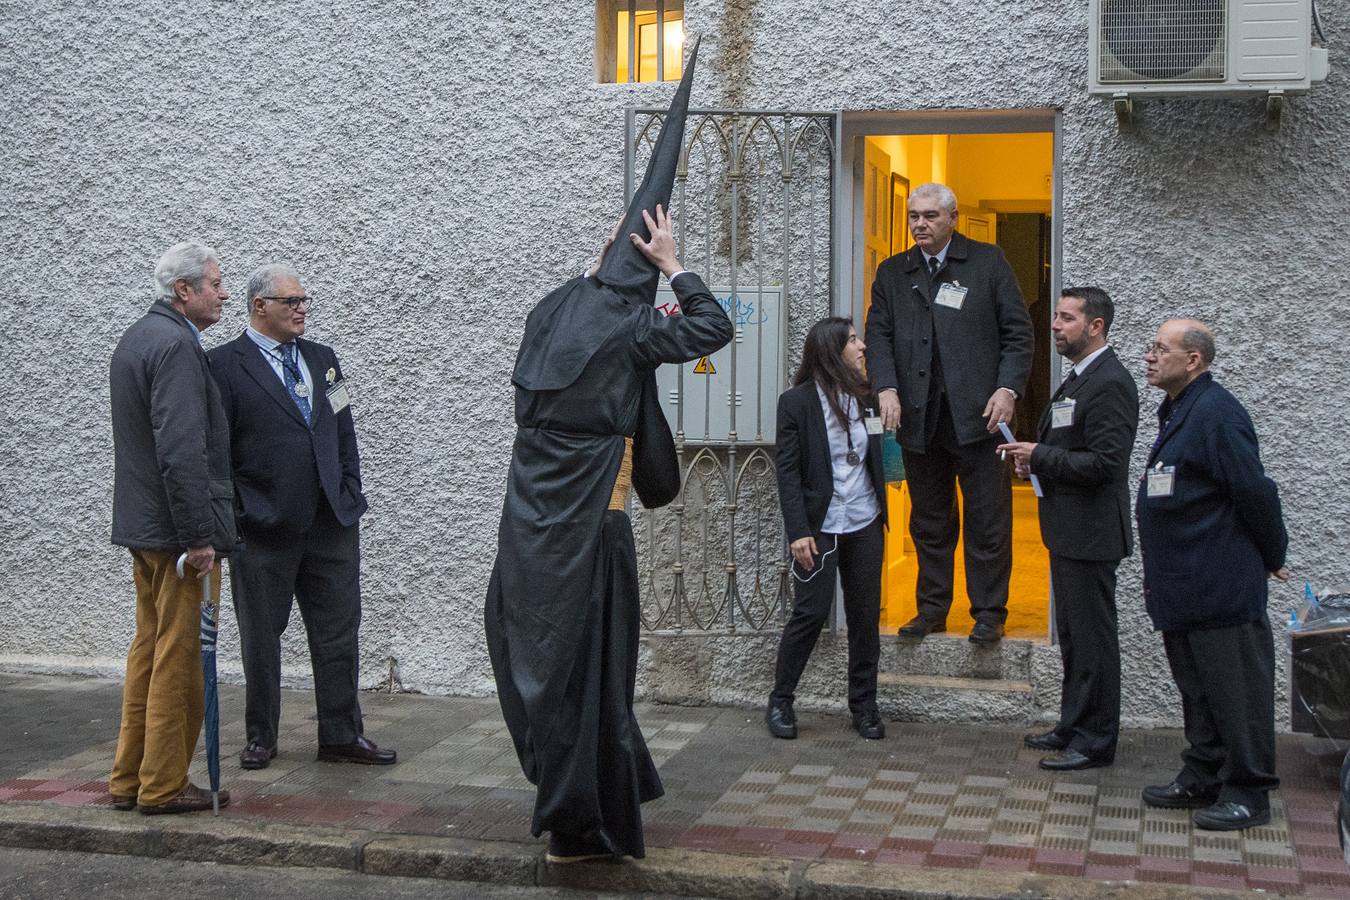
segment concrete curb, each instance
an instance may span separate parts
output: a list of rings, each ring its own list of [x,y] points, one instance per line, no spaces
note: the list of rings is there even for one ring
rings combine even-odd
[[[145,818],[136,813],[13,802],[0,805],[0,845],[33,849],[64,850],[258,866],[333,868],[382,875],[530,886],[556,886],[598,891],[647,892],[744,900],[995,900],[999,898],[1045,898],[1049,900],[1178,900],[1201,897],[1254,898],[1271,895],[1136,882],[1097,882],[1073,877],[909,867],[870,863],[774,859],[678,849],[652,849],[645,860],[560,866],[546,863],[539,845],[395,834],[320,826],[297,826],[206,816]]]

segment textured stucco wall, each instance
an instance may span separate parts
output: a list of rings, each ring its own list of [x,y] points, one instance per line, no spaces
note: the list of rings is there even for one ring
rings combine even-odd
[[[621,204],[623,107],[664,104],[671,87],[593,84],[593,3],[513,7],[485,3],[207,2],[164,5],[120,1],[97,4],[0,2],[0,302],[5,330],[0,358],[0,661],[16,665],[115,669],[134,627],[126,552],[107,545],[111,466],[106,363],[119,333],[149,305],[149,272],[157,255],[174,240],[198,235],[220,249],[234,290],[253,266],[280,256],[294,263],[321,302],[310,334],[336,346],[351,377],[371,510],[364,522],[363,665],[372,684],[395,656],[405,687],[480,694],[492,689],[479,618],[511,440],[509,371],[523,317],[536,297],[583,265]],[[697,105],[859,110],[1050,107],[1062,109],[1063,282],[1097,282],[1113,290],[1120,312],[1112,339],[1142,381],[1141,348],[1161,318],[1185,312],[1213,320],[1219,333],[1218,377],[1249,405],[1286,505],[1294,571],[1321,584],[1350,584],[1344,402],[1350,391],[1344,364],[1346,140],[1350,113],[1346,44],[1332,46],[1332,80],[1292,103],[1279,134],[1261,131],[1259,101],[1158,101],[1142,106],[1139,136],[1119,137],[1108,104],[1086,97],[1085,4],[910,2],[902,19],[884,4],[691,1],[688,29],[706,34]],[[1142,609],[1137,560],[1122,567],[1120,602],[1127,714],[1134,721],[1176,721],[1179,707]],[[705,699],[751,701],[740,693],[764,654],[721,651]],[[1323,0],[1322,12],[1334,35],[1350,33],[1350,2]],[[244,324],[238,300],[206,342],[231,338]],[[298,617],[286,656],[298,676],[306,669]],[[1053,650],[1035,652],[1037,681],[1053,683]],[[1295,597],[1285,588],[1272,595],[1272,619],[1283,620]],[[238,670],[227,616],[221,665]],[[1146,416],[1136,459],[1156,432]]]

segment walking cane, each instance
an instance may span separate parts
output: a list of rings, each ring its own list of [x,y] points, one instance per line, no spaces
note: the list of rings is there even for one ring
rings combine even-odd
[[[201,577],[202,587],[200,610],[200,637],[203,677],[205,742],[210,785],[212,796],[213,814],[219,817],[220,767],[219,742],[219,713],[216,656],[217,636],[218,632],[215,607],[211,596],[211,571]],[[180,578],[190,577],[186,572],[187,553],[182,553],[177,562],[177,573]]]

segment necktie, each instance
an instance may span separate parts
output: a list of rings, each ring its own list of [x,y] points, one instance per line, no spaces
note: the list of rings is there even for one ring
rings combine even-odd
[[[285,384],[288,392],[300,411],[307,424],[311,422],[311,406],[308,397],[308,389],[295,357],[296,345],[292,342],[279,344],[282,355],[283,375]]]
[[[1071,369],[1069,374],[1061,383],[1056,393],[1057,396],[1063,395],[1066,390],[1078,377],[1078,373],[1076,368]]]
[[[928,264],[930,279],[936,276],[941,266],[941,261],[938,257],[934,256],[928,259]]]

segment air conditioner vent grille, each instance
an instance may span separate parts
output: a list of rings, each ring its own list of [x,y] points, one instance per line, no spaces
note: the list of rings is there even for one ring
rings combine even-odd
[[[1225,77],[1228,0],[1100,0],[1099,80],[1104,83],[1224,81]]]

